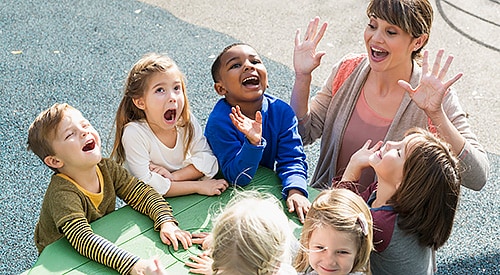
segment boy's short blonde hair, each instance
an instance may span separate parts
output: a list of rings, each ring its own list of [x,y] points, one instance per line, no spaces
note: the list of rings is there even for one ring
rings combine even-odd
[[[75,108],[65,103],[56,103],[49,108],[41,112],[35,119],[30,126],[28,132],[28,144],[27,149],[31,151],[43,161],[48,156],[56,155],[52,145],[52,141],[55,137],[58,126],[64,117],[64,113],[68,110],[76,110]],[[52,170],[57,171],[51,167]]]
[[[283,262],[291,263],[290,250],[293,234],[281,204],[274,196],[263,193],[245,191],[235,196],[217,218],[213,227],[212,257],[214,261],[212,265],[213,274],[223,274],[240,275],[249,274],[270,275],[275,273]]]

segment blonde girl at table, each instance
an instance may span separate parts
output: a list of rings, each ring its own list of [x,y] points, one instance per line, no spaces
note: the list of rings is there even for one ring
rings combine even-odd
[[[323,190],[314,201],[307,215],[302,231],[300,241],[300,248],[294,263],[295,269],[302,275],[353,274],[369,274],[369,258],[373,248],[372,216],[368,207],[360,196],[347,189]]]
[[[245,191],[234,196],[215,221],[208,241],[203,242],[209,251],[201,255],[190,257],[191,261],[185,262],[187,266],[191,267],[190,272],[195,274],[242,275],[254,274],[265,275],[292,275],[297,273],[291,265],[292,243],[296,241],[281,203],[277,198],[270,194],[254,191]]]
[[[218,171],[218,163],[207,142],[202,129],[196,118],[190,111],[184,76],[173,60],[166,56],[154,53],[149,53],[144,56],[133,65],[126,80],[123,97],[117,111],[115,122],[116,126],[115,140],[111,156],[135,176],[149,184],[158,192],[167,197],[171,197],[196,193],[209,196],[218,195],[225,191],[228,185],[226,181],[221,179],[212,179]]]

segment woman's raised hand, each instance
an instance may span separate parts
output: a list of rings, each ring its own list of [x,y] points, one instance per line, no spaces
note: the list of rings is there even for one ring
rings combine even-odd
[[[434,64],[430,67],[428,58],[429,52],[424,50],[422,69],[422,75],[419,83],[416,88],[412,88],[410,84],[403,80],[399,80],[398,84],[406,90],[411,98],[416,103],[418,107],[425,111],[430,118],[434,113],[442,112],[441,105],[444,97],[450,86],[462,77],[463,73],[459,73],[452,78],[446,81],[444,79],[453,60],[453,56],[449,55],[443,66],[441,68],[441,63],[444,52],[444,50],[442,49],[438,51]]]
[[[294,56],[293,60],[294,64],[294,69],[296,74],[311,74],[313,70],[319,66],[321,59],[326,53],[323,51],[316,52],[316,49],[325,32],[327,27],[327,22],[323,23],[318,32],[318,28],[320,17],[316,17],[309,22],[303,41],[300,41],[300,31],[301,30],[297,29],[295,39]]]

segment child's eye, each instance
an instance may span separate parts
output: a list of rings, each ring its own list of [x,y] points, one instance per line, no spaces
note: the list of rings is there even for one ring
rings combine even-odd
[[[174,88],[174,90],[178,91],[181,90],[182,90],[182,89],[181,85],[176,85]]]
[[[351,253],[348,251],[342,250],[337,251],[338,255],[339,254],[347,255]]]
[[[400,158],[401,156],[401,149],[397,149],[397,153]]]
[[[314,246],[312,251],[311,249],[311,252],[322,252],[328,249],[326,246],[325,246],[317,245],[319,246]]]
[[[251,63],[254,64],[258,64],[262,63],[262,61],[258,59],[253,60]]]
[[[155,92],[159,93],[163,93],[166,91],[162,88],[158,88]]]
[[[375,26],[373,24],[369,23],[368,22],[368,27],[371,29],[375,29]]]
[[[65,140],[69,139],[73,134],[73,132],[70,132],[70,134],[69,132],[65,138]]]
[[[386,32],[390,35],[395,35],[398,33],[394,31],[388,31]]]
[[[239,68],[241,65],[242,64],[236,63],[232,65],[231,64],[230,69],[232,69]]]

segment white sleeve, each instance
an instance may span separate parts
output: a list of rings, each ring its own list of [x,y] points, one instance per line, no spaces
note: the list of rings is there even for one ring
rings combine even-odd
[[[149,166],[151,159],[150,155],[151,149],[151,143],[155,141],[153,132],[149,133],[143,129],[139,123],[131,122],[125,128],[122,137],[122,142],[125,153],[125,167],[131,174],[153,187],[156,191],[162,195],[166,194],[169,189],[170,189],[171,183],[170,179],[164,177],[154,172],[150,171]]]
[[[210,147],[204,135],[201,127],[196,118],[192,113],[190,117],[192,122],[194,130],[192,141],[189,148],[187,157],[185,161],[186,165],[193,164],[194,167],[205,175],[202,179],[206,179],[214,177],[217,173],[219,168],[217,160]]]

